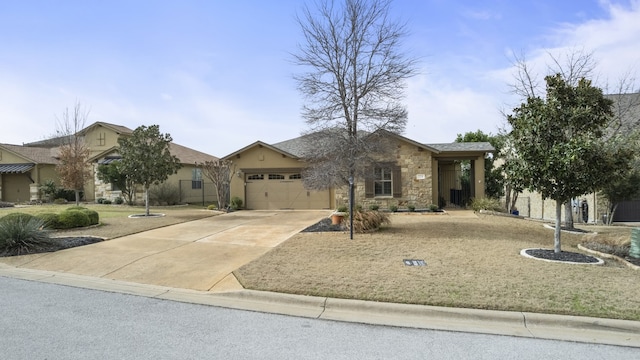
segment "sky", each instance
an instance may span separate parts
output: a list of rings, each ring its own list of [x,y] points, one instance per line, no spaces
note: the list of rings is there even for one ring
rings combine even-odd
[[[295,17],[301,12],[304,0],[180,0],[125,0],[95,1],[1,0],[0,5],[0,143],[19,144],[45,139],[55,133],[56,123],[66,109],[79,102],[88,112],[87,125],[101,121],[129,127],[160,125],[160,131],[171,135],[174,142],[220,158],[257,141],[275,143],[297,137],[308,128],[300,114],[304,101],[292,77],[302,71],[291,60],[303,38]],[[405,104],[409,113],[405,136],[422,143],[452,143],[458,134],[478,130],[494,134],[506,124],[502,113],[514,108],[522,101],[511,93],[514,54],[524,54],[535,74],[545,76],[552,55],[559,57],[580,50],[593,53],[597,63],[595,83],[610,92],[619,80],[640,73],[640,0],[461,0],[393,0],[390,16],[406,25],[408,32],[401,49],[419,62],[418,74],[407,81]]]

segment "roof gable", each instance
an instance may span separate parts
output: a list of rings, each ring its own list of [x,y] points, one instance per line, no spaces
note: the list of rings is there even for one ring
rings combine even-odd
[[[281,154],[295,159],[299,159],[299,156],[282,149],[277,145],[288,142],[287,141],[273,145],[270,145],[261,141],[257,141],[236,151],[221,158],[227,160],[231,159],[236,156],[241,154],[246,151],[255,147],[264,147]],[[295,150],[293,142],[289,148]],[[284,145],[284,148],[287,148],[287,145]],[[297,138],[290,140],[296,140]]]
[[[5,144],[0,144],[0,148],[2,148],[10,152],[16,156],[23,159],[27,162],[31,162],[39,164],[56,164],[59,162],[56,158],[57,152],[57,148],[35,147],[17,145]]]

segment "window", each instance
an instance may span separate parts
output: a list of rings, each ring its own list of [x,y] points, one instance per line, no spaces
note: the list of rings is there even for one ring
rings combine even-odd
[[[292,174],[290,175],[289,176],[289,180],[291,180],[302,179],[302,178],[301,174]]]
[[[247,176],[247,180],[262,180],[264,179],[264,175],[262,174],[252,174]]]
[[[269,174],[268,177],[269,180],[284,180],[285,178],[285,176],[280,174]]]
[[[192,168],[192,189],[202,189],[202,169],[198,168],[194,168],[193,170]]]
[[[391,169],[387,168],[382,168],[378,167],[374,169],[374,196],[392,196],[392,174]]]
[[[98,142],[97,146],[105,146],[106,144],[106,133],[102,132],[100,132],[97,139]]]
[[[365,179],[365,198],[384,197],[402,198],[403,193],[401,178],[401,167],[391,163],[385,163],[371,169],[370,172],[371,176]]]

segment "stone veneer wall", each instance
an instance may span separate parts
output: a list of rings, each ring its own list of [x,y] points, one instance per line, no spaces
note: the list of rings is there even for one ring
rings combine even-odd
[[[376,204],[382,209],[389,209],[390,206],[394,205],[400,208],[405,208],[409,205],[414,205],[416,209],[427,208],[432,202],[432,154],[428,151],[408,143],[398,143],[394,157],[388,158],[381,158],[380,161],[394,161],[401,169],[402,197],[398,198],[386,197],[366,198],[364,181],[358,181],[355,185],[355,203],[366,209],[371,205]],[[348,186],[335,189],[335,194],[336,206],[344,205],[348,206]]]

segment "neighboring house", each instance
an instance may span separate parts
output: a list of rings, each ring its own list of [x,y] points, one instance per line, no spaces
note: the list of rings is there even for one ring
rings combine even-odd
[[[46,179],[58,179],[55,168],[58,163],[56,149],[48,148],[39,148],[7,144],[0,144],[0,201],[16,203],[22,203],[40,199],[39,191],[39,187]]]
[[[15,203],[35,201],[41,200],[40,187],[48,179],[54,180],[56,184],[60,183],[55,167],[58,162],[57,155],[59,147],[62,143],[60,137],[21,145],[0,144],[0,200]],[[207,184],[206,179],[202,179],[202,169],[197,165],[203,162],[217,160],[216,157],[174,143],[170,143],[170,152],[179,159],[183,166],[177,173],[169,177],[166,183],[177,186],[180,191],[182,202],[211,202],[215,200],[215,191],[211,183]],[[89,161],[96,175],[98,165],[120,160],[118,148],[118,138],[131,135],[134,131],[123,126],[100,122],[90,125],[79,132],[90,150]],[[112,200],[121,195],[121,191],[112,188],[111,184],[105,184],[94,176],[93,180],[86,182],[84,190],[84,201],[94,201],[99,198],[103,198]]]
[[[604,96],[614,101],[613,109],[615,120],[610,131],[616,131],[626,133],[633,131],[638,131],[640,124],[640,92],[630,94],[612,94]],[[555,201],[550,199],[543,200],[539,193],[526,191],[519,195],[517,207],[521,215],[537,219],[555,220]],[[608,202],[600,194],[590,193],[579,197],[573,200],[573,209],[574,221],[581,222],[581,202],[586,201],[588,208],[588,223],[601,222],[607,211]],[[613,221],[620,222],[640,222],[640,198],[630,198],[620,203],[614,215]],[[562,214],[563,222],[565,214],[563,209]]]
[[[445,203],[449,206],[460,206],[471,197],[484,197],[484,157],[495,149],[488,143],[423,144],[402,136],[390,134],[396,145],[392,153],[380,155],[380,166],[371,169],[373,178],[355,183],[356,203],[366,208],[373,203],[384,209],[393,205],[402,206],[413,205],[421,209],[431,204]],[[246,209],[333,209],[340,205],[348,203],[348,188],[331,188],[319,191],[305,189],[302,178],[306,165],[302,159],[302,153],[306,143],[305,135],[297,138],[273,144],[257,141],[224,157],[234,163],[235,172],[230,187],[231,196],[241,198]],[[463,159],[470,162],[470,178],[465,189],[460,163]]]

